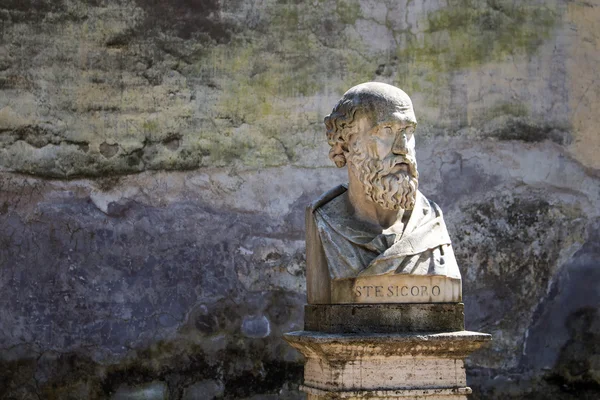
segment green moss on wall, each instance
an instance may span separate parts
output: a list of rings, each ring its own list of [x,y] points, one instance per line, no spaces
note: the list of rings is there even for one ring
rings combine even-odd
[[[158,123],[155,121],[145,121],[144,123],[143,121],[142,127],[145,133],[150,133],[150,134],[154,133],[158,131],[159,127]]]
[[[361,17],[362,15],[360,7],[360,3],[356,0],[350,0],[346,1],[342,0],[338,0],[336,3],[336,12],[340,20],[343,24],[352,25],[356,23],[357,19]]]
[[[451,0],[445,8],[427,14],[427,28],[422,38],[410,37],[406,48],[402,50],[403,55],[412,57],[415,61],[425,63],[438,71],[447,71],[474,66],[493,61],[503,61],[508,55],[517,54],[532,55],[549,35],[558,22],[558,15],[557,11],[541,5],[527,2],[517,2],[506,0]]]
[[[481,67],[487,64],[500,63],[511,59],[518,60],[533,56],[550,36],[560,22],[562,16],[560,8],[554,3],[536,4],[506,0],[449,0],[445,7],[431,11],[423,16],[419,24],[422,28],[418,31],[396,32],[399,39],[395,59],[399,60],[394,81],[397,86],[404,88],[409,93],[423,93],[426,97],[427,106],[433,108],[447,108],[453,77],[466,69]],[[509,101],[505,101],[490,108],[472,113],[470,123],[477,123],[503,115],[518,117],[525,117],[529,115],[527,107]],[[451,116],[458,120],[461,116]]]
[[[210,155],[210,164],[227,163],[239,158],[248,166],[281,165],[298,159],[296,148],[315,147],[314,136],[323,133],[320,124],[322,117],[310,109],[303,111],[304,99],[318,94],[333,81],[344,81],[336,90],[343,92],[353,85],[373,78],[373,62],[358,53],[363,47],[362,43],[350,40],[344,30],[361,16],[360,5],[357,0],[340,0],[311,3],[281,2],[272,5],[265,10],[265,20],[260,30],[246,31],[245,35],[225,45],[215,46],[209,49],[207,57],[198,60],[195,69],[201,75],[206,75],[218,70],[218,76],[212,76],[221,91],[213,110],[213,118],[225,122],[226,130],[231,132],[232,140],[222,138],[223,132],[208,126],[200,132],[197,139],[210,144],[206,149]]]
[[[502,102],[490,108],[487,117],[489,118],[493,118],[496,116],[506,115],[510,115],[516,117],[527,117],[529,114],[529,112],[526,105],[522,103],[518,102]]]
[[[65,22],[47,19],[39,27],[25,26],[17,29],[8,24],[6,36],[9,43],[18,43],[22,49],[0,81],[30,82],[0,89],[22,88],[22,96],[14,99],[4,122],[7,140],[0,143],[0,168],[55,177],[93,176],[141,172],[147,169],[181,169],[227,165],[238,159],[246,167],[276,166],[296,162],[300,165],[312,165],[325,147],[322,119],[334,104],[327,104],[354,85],[374,79],[396,84],[412,96],[419,94],[419,118],[432,136],[452,130],[456,133],[466,124],[505,115],[517,118],[528,117],[528,109],[500,97],[492,98],[502,104],[480,112],[484,104],[458,106],[467,95],[457,94],[455,77],[466,69],[504,61],[514,54],[516,63],[535,53],[549,37],[562,15],[557,5],[537,5],[509,0],[449,0],[424,9],[411,0],[372,4],[358,0],[319,0],[308,2],[281,0],[258,4],[255,10],[242,10],[232,4],[191,4],[180,0],[165,6],[142,0],[137,0],[126,5],[112,4],[105,7],[79,7],[76,2],[67,6],[86,18]],[[50,142],[40,135],[21,137],[23,127],[43,127],[52,131]],[[43,99],[49,110],[41,110],[37,93],[30,93],[36,81],[47,81]],[[20,71],[18,65],[39,65],[49,69],[46,77],[36,69]],[[98,149],[104,141],[119,150],[115,155]],[[49,49],[59,43],[61,52],[43,52],[40,43]],[[46,120],[39,115],[58,116],[50,123]]]

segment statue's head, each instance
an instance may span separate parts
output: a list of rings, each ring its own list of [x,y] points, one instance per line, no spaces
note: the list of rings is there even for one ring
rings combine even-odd
[[[418,184],[418,175],[415,154],[414,132],[417,124],[411,101],[407,94],[394,86],[377,82],[368,82],[356,86],[347,91],[324,121],[327,129],[328,142],[331,147],[329,156],[339,168],[347,164],[350,173],[360,180],[365,188],[367,197],[385,209],[396,210],[400,209],[411,210],[414,206]]]

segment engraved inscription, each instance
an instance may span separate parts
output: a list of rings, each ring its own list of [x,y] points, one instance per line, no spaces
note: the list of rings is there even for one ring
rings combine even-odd
[[[359,285],[354,287],[356,297],[361,298],[381,298],[406,297],[437,297],[441,295],[441,291],[440,287],[436,285],[432,286],[420,285],[390,285],[386,287],[379,285]]]
[[[351,303],[368,303],[372,304],[383,303],[424,303],[461,302],[461,283],[459,279],[451,279],[441,276],[419,276],[404,274],[387,275],[352,278],[332,285],[333,299],[340,304]]]

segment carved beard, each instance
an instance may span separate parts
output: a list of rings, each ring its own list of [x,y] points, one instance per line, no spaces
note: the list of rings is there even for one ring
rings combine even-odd
[[[382,160],[375,157],[369,157],[357,148],[354,148],[352,152],[348,155],[350,163],[354,164],[359,175],[358,178],[363,184],[366,190],[366,196],[372,201],[380,205],[382,208],[390,210],[411,210],[414,208],[418,186],[418,174],[416,166],[416,160],[409,156],[392,156]],[[395,165],[403,162],[408,165],[408,171],[392,172]]]

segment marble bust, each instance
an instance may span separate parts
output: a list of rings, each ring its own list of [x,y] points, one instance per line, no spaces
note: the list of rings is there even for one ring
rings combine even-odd
[[[461,302],[461,287],[460,274],[440,208],[418,191],[419,176],[415,154],[415,130],[417,122],[409,96],[399,88],[383,83],[369,82],[354,87],[347,91],[325,119],[328,143],[331,147],[329,155],[337,167],[348,167],[348,184],[333,188],[310,205],[307,210],[307,282],[308,302],[312,304],[349,303]]]

